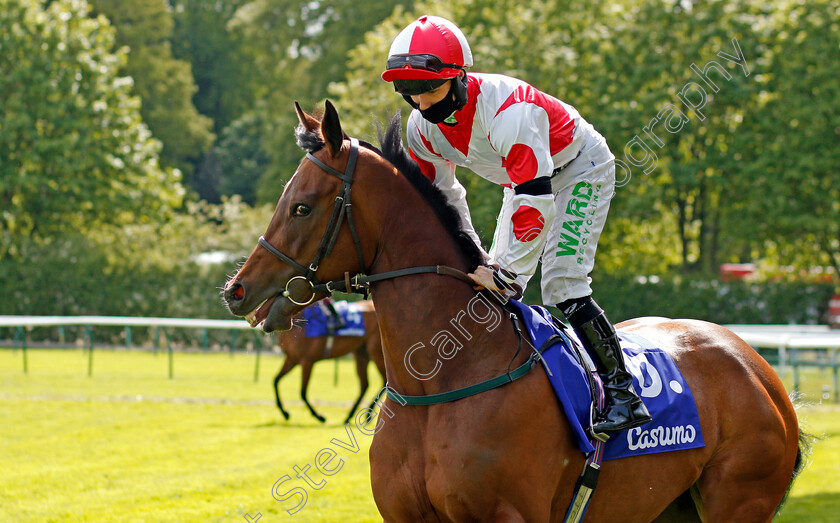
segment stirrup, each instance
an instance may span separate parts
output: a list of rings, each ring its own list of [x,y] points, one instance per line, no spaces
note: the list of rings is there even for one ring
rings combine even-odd
[[[597,440],[603,442],[607,442],[610,437],[610,434],[601,432],[595,432],[593,427],[591,426],[586,429],[586,434],[589,438],[593,440]]]
[[[602,442],[606,442],[610,438],[610,434],[601,432],[595,432],[594,428],[598,413],[596,409],[595,402],[590,403],[590,420],[588,426],[585,430],[586,435],[592,440],[597,440]]]

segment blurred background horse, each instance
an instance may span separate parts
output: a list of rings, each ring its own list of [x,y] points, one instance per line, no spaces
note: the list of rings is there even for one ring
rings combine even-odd
[[[329,312],[317,310],[322,306],[322,302],[315,303],[295,317],[293,329],[278,333],[278,342],[286,357],[274,380],[274,390],[277,405],[285,419],[289,420],[290,414],[283,406],[279,389],[280,380],[299,364],[301,368],[301,398],[314,417],[323,423],[326,419],[314,409],[307,396],[307,390],[313,366],[318,361],[337,358],[352,353],[355,363],[360,385],[360,392],[344,422],[349,422],[361,402],[369,384],[367,373],[368,363],[372,360],[385,383],[385,371],[381,340],[377,318],[372,301],[359,302],[335,302],[335,309],[344,319],[345,325],[332,326]]]

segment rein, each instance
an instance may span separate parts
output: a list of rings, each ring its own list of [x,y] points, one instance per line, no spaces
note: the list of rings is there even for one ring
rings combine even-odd
[[[437,394],[410,396],[397,393],[390,388],[385,388],[388,395],[393,395],[393,399],[403,405],[427,406],[455,401],[493,389],[497,388],[517,380],[528,374],[541,360],[545,366],[542,353],[556,343],[568,339],[558,334],[553,334],[538,348],[532,346],[533,352],[525,362],[514,370],[487,380],[465,387]],[[523,340],[518,317],[511,313],[510,317],[519,341],[519,347],[516,354],[518,354]],[[546,371],[551,374],[550,370],[546,366]]]
[[[349,272],[345,273],[345,279],[322,283],[317,280],[316,275],[320,262],[331,254],[345,216],[355,245],[360,267],[366,268],[360,242],[353,219],[350,192],[358,155],[359,141],[355,138],[350,138],[351,148],[346,170],[342,173],[314,157],[311,153],[307,152],[306,157],[324,171],[342,180],[342,185],[337,195],[330,220],[312,262],[306,267],[277,249],[266,240],[264,236],[260,236],[258,244],[281,261],[297,270],[300,274],[289,279],[282,294],[296,305],[305,306],[313,302],[317,294],[331,295],[335,291],[354,293],[364,293],[368,291],[369,284],[384,280],[415,274],[430,273],[455,277],[472,285],[473,281],[463,271],[443,265],[410,267],[372,275],[357,274],[351,277]],[[309,284],[310,297],[305,301],[298,301],[291,295],[290,286],[295,280],[302,280]]]

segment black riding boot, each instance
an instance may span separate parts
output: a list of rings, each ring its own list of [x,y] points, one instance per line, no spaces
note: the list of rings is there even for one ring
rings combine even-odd
[[[627,370],[616,331],[602,311],[598,316],[574,329],[587,349],[596,359],[599,374],[604,382],[607,403],[606,410],[601,418],[594,423],[593,429],[595,433],[611,434],[647,423],[652,419],[646,407],[634,390],[631,375]]]

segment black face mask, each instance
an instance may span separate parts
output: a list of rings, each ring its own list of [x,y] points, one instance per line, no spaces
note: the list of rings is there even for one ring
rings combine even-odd
[[[466,101],[466,77],[463,80],[453,79],[450,91],[442,100],[424,110],[420,110],[417,104],[414,103],[409,95],[403,95],[404,99],[413,107],[419,110],[424,119],[434,124],[447,123],[445,124],[453,125],[458,122],[444,122],[451,116],[465,105]]]
[[[433,124],[438,124],[442,123],[460,108],[458,105],[452,92],[450,92],[440,101],[424,110],[420,110],[422,117]]]

